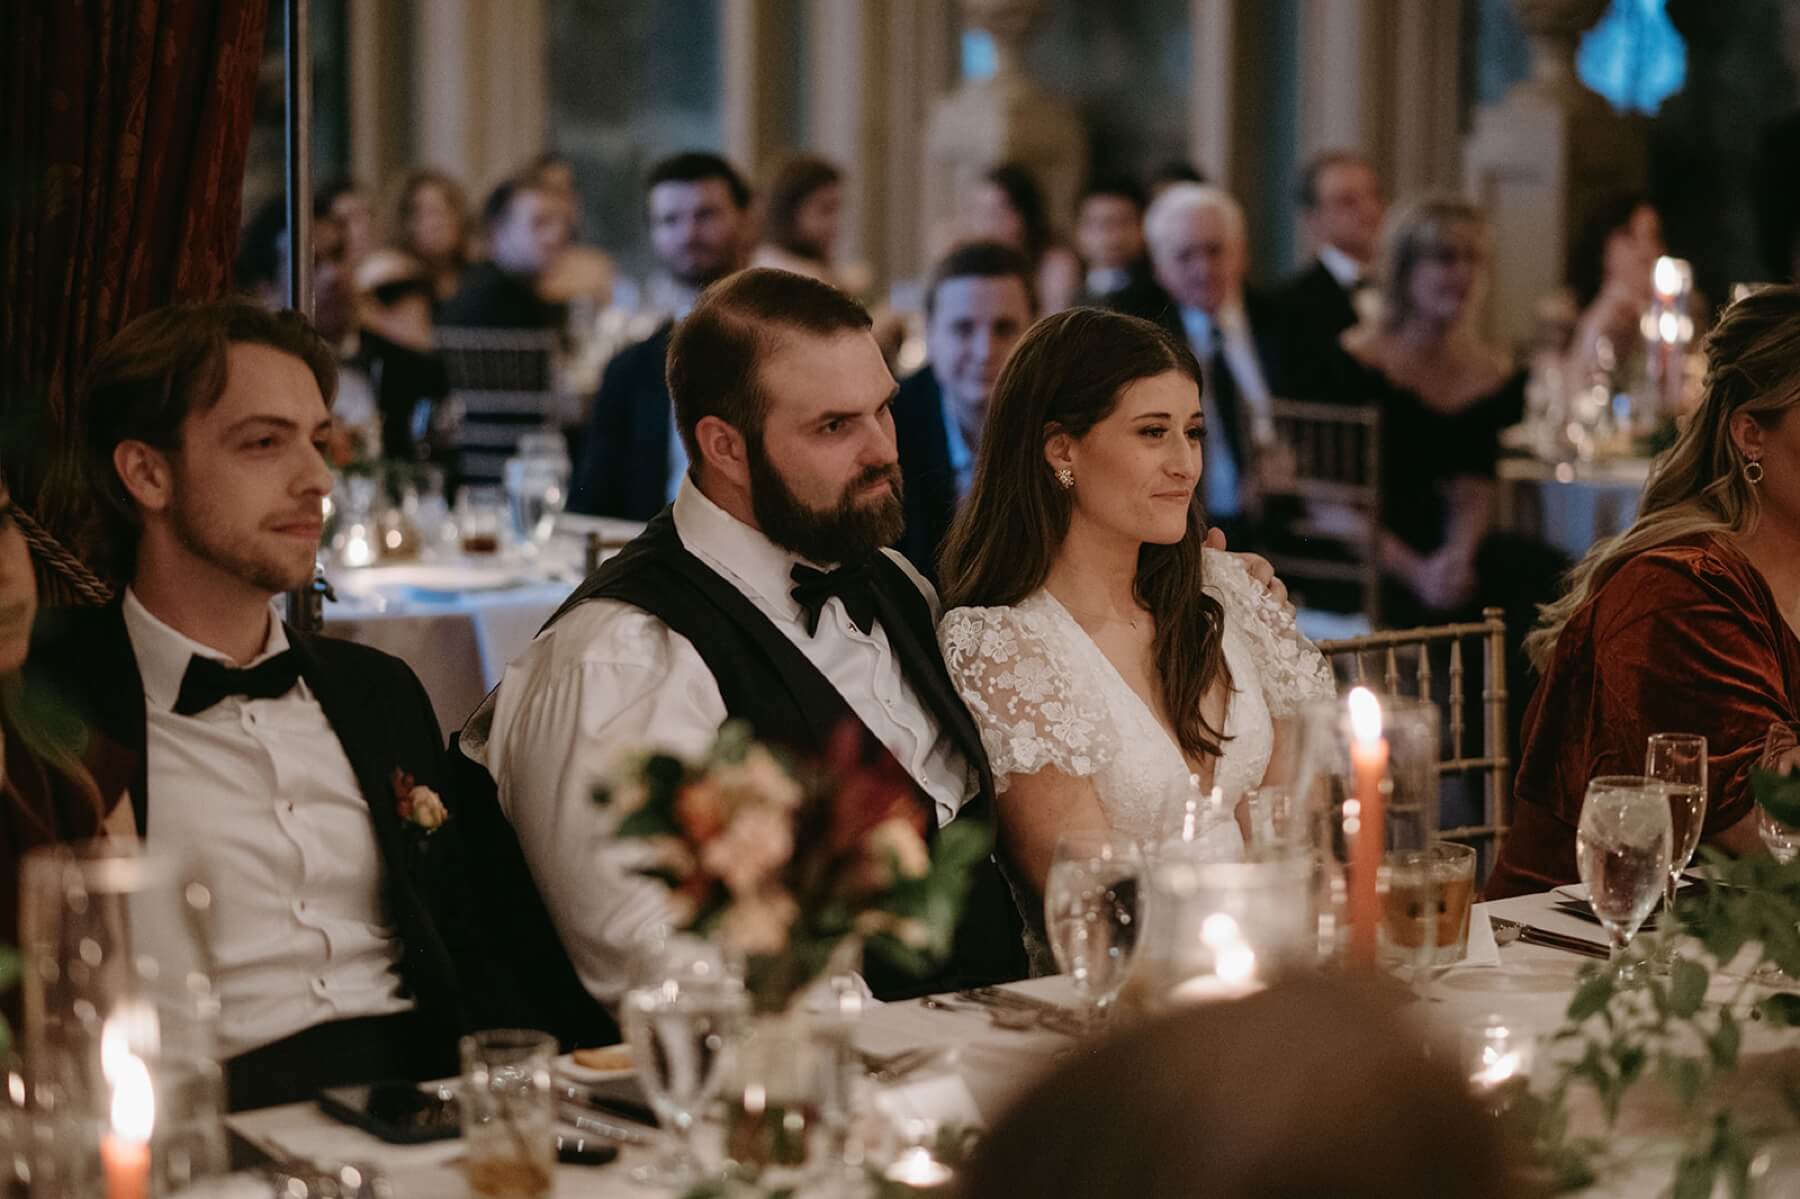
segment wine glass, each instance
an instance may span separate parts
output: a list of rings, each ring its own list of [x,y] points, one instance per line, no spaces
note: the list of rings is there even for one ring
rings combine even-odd
[[[1665,886],[1672,854],[1673,826],[1665,783],[1642,776],[1601,776],[1588,783],[1577,834],[1577,857],[1582,880],[1588,886],[1591,908],[1608,933],[1616,962],[1624,953]]]
[[[1678,733],[1657,733],[1648,737],[1645,776],[1665,784],[1672,820],[1672,853],[1664,907],[1665,919],[1672,921],[1676,894],[1681,876],[1689,864],[1701,838],[1706,807],[1707,781],[1707,743],[1704,736]]]
[[[1243,837],[1238,833],[1219,787],[1203,788],[1197,775],[1189,774],[1183,781],[1170,787],[1159,811],[1155,840],[1150,849],[1151,855],[1158,858],[1175,851],[1192,860],[1234,860],[1241,852]]]
[[[1102,1026],[1126,977],[1136,945],[1139,920],[1139,893],[1144,867],[1140,852],[1134,840],[1105,830],[1082,830],[1064,834],[1057,843],[1045,893],[1047,932],[1058,967],[1070,977],[1087,1010],[1090,1027]]]
[[[651,950],[639,970],[644,983],[627,991],[621,1003],[623,1030],[647,1097],[670,1138],[670,1148],[661,1160],[635,1169],[632,1176],[646,1185],[684,1190],[710,1178],[693,1144],[695,1125],[720,1088],[723,1058],[741,1039],[748,1025],[750,1005],[740,977],[712,948],[692,938],[675,937]]]
[[[1769,727],[1759,765],[1763,770],[1783,774],[1800,773],[1800,723],[1776,722]],[[1784,864],[1792,862],[1800,853],[1800,829],[1781,822],[1758,804],[1757,809],[1758,832],[1765,846],[1777,861]]]

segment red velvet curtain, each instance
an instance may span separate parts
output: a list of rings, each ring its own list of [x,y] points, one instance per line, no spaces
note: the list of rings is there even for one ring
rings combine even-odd
[[[215,297],[227,291],[239,224],[240,195],[269,0],[9,0],[0,6],[0,288],[0,462],[17,498],[66,537],[78,506],[58,463],[79,433],[72,402],[81,369],[100,343],[136,315],[169,302]]]

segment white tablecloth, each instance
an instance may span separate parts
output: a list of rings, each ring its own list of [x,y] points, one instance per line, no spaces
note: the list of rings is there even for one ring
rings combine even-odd
[[[930,1011],[917,1001],[874,1006],[865,1017],[857,1042],[864,1051],[885,1054],[928,1044],[953,1052],[948,1064],[962,1079],[985,1119],[995,1119],[1013,1098],[1055,1063],[1055,1054],[1069,1042],[1051,1033],[996,1029],[982,1013]],[[1493,1013],[1544,1036],[1560,1026],[1577,977],[1588,958],[1515,942],[1499,950],[1499,967],[1471,965],[1450,970],[1433,985],[1417,1013],[1433,1031],[1446,1036]],[[462,1181],[451,1163],[461,1154],[456,1141],[416,1147],[393,1147],[328,1118],[310,1105],[291,1105],[232,1118],[233,1126],[250,1140],[276,1154],[325,1161],[373,1161],[388,1171],[397,1199],[423,1199],[462,1194]],[[1645,1082],[1627,1105],[1614,1142],[1630,1154],[1587,1193],[1600,1198],[1654,1195],[1666,1190],[1677,1152],[1655,1082]],[[626,1167],[643,1159],[650,1150],[628,1149],[617,1164],[604,1168],[559,1166],[556,1194],[566,1199],[648,1195],[628,1179]],[[1531,896],[1479,906],[1477,910],[1596,940],[1602,935],[1595,926],[1552,910],[1549,896]],[[1755,1103],[1756,1056],[1793,1045],[1793,1038],[1745,1020],[1745,1089]],[[1018,984],[1019,989],[1065,1003],[1072,995],[1064,978],[1049,978]],[[1726,1002],[1735,983],[1717,979],[1709,1001]],[[1595,1112],[1577,1111],[1581,1122],[1599,1133]],[[1547,1069],[1548,1050],[1540,1045],[1539,1071]],[[1779,1100],[1771,1093],[1769,1110],[1779,1110]]]
[[[1623,531],[1633,521],[1651,465],[1648,459],[1621,459],[1590,463],[1552,464],[1525,458],[1503,458],[1499,465],[1498,525],[1504,529],[1536,536],[1578,561],[1595,542]]]

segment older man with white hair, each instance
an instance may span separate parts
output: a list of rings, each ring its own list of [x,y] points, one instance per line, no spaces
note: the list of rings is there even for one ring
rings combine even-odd
[[[1225,530],[1230,545],[1253,549],[1260,541],[1255,519],[1261,508],[1261,477],[1279,457],[1270,400],[1281,392],[1281,356],[1274,341],[1280,320],[1269,301],[1245,287],[1249,250],[1242,206],[1224,190],[1202,184],[1180,183],[1163,190],[1146,214],[1145,233],[1157,281],[1173,300],[1173,305],[1154,316],[1191,346],[1203,370],[1206,434],[1202,488],[1208,519]]]

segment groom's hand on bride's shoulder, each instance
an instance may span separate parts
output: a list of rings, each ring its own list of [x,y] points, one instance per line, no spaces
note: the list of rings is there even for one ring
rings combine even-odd
[[[1244,552],[1234,554],[1244,566],[1250,577],[1264,586],[1290,616],[1295,614],[1294,606],[1289,600],[1286,586],[1276,575],[1272,564],[1265,558],[1257,554]],[[1208,528],[1204,542],[1205,547],[1227,552],[1225,535],[1217,526]]]

